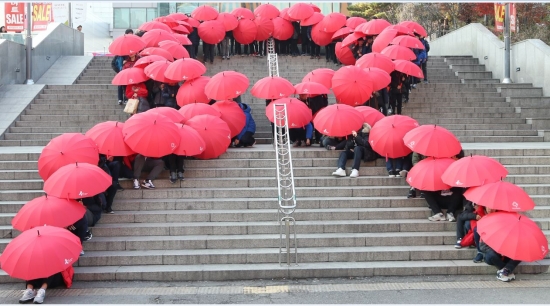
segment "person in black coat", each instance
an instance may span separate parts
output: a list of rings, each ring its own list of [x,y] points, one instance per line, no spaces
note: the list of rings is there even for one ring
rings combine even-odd
[[[403,79],[403,73],[396,71],[394,71],[390,74],[391,78],[389,97],[389,103],[391,107],[392,114],[401,114],[402,108],[402,101]]]
[[[359,170],[361,161],[371,161],[376,159],[377,155],[372,149],[369,143],[369,135],[371,127],[368,123],[364,123],[362,129],[358,132],[352,131],[351,137],[348,135],[348,140],[344,151],[340,153],[338,164],[338,169],[331,175],[338,177],[345,177],[346,175],[345,167],[348,159],[354,159],[350,177],[356,178],[359,177]]]
[[[196,59],[198,55],[198,50],[200,42],[200,37],[199,37],[197,28],[193,28],[193,30],[188,36],[189,40],[192,42],[192,46],[185,46],[190,55],[191,58]]]
[[[328,106],[328,96],[324,94],[325,95],[319,95],[307,98],[306,103],[311,110],[313,117],[319,111]],[[322,135],[322,134],[313,127],[314,128],[314,132],[315,138],[316,143],[320,143]]]

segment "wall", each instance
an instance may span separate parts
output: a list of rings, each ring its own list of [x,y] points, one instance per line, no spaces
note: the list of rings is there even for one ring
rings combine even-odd
[[[430,42],[430,55],[435,56],[472,56],[479,59],[480,64],[484,64],[487,71],[492,71],[495,78],[504,79],[504,42],[502,41],[481,24],[473,23]],[[536,87],[542,87],[544,95],[550,96],[550,47],[540,40],[536,39],[530,39],[512,45],[510,55],[510,77],[514,83],[531,83]],[[516,71],[517,67],[521,71]]]

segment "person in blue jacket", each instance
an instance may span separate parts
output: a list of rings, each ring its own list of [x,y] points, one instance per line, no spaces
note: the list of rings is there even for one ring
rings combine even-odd
[[[423,49],[413,49],[414,54],[415,52],[416,58],[413,62],[415,64],[421,68],[422,70],[422,65],[426,62],[427,58],[427,54],[425,50]],[[416,88],[416,84],[421,82],[421,79],[414,77],[411,78],[412,88]]]
[[[239,103],[239,105],[243,111],[246,117],[246,123],[240,134],[236,136],[236,138],[234,142],[236,147],[245,147],[254,146],[255,140],[253,136],[256,130],[256,125],[254,120],[251,114],[251,108],[247,104],[243,103]]]

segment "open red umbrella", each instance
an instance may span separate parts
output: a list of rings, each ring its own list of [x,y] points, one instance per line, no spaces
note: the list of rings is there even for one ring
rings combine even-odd
[[[179,25],[171,28],[173,29],[172,30],[179,33],[173,33],[174,37],[176,37],[175,34],[189,34],[191,32],[188,28],[183,25]],[[191,27],[190,24],[189,27]]]
[[[196,130],[191,127],[187,125],[178,123],[176,126],[180,134],[180,142],[174,152],[174,154],[181,156],[193,156],[201,154],[205,149],[206,144],[204,140],[200,134]]]
[[[15,238],[8,244],[0,257],[0,262],[3,270],[11,277],[26,280],[30,280],[46,278],[65,270],[77,261],[82,250],[82,244],[77,236],[65,229],[53,226],[40,226],[30,230],[26,231]]]
[[[243,18],[239,20],[238,27],[233,30],[233,34],[236,41],[242,44],[250,44],[255,40],[258,30],[255,22],[249,19]]]
[[[255,17],[254,13],[250,10],[246,8],[240,7],[236,8],[230,13],[239,19],[243,19],[254,20],[255,18]]]
[[[221,118],[210,115],[199,115],[192,118],[186,122],[187,125],[196,130],[205,142],[205,150],[200,154],[195,157],[202,159],[209,159],[216,158],[225,153],[231,142],[231,132],[226,122],[224,122]]]
[[[163,30],[167,32],[171,32],[171,30],[169,26],[161,22],[157,21],[150,21],[142,24],[138,29],[139,30],[148,32],[152,30]]]
[[[226,32],[224,24],[222,22],[215,20],[207,21],[200,24],[198,28],[198,33],[201,39],[205,42],[211,44],[216,44],[220,42],[224,39]]]
[[[268,39],[273,35],[274,29],[274,25],[272,20],[267,18],[257,17],[257,18],[253,20],[256,25],[257,29],[257,34],[255,39],[258,41],[263,41]]]
[[[172,35],[181,43],[179,44],[186,45],[192,45],[192,43],[187,36],[188,35],[184,35],[175,33],[175,34]]]
[[[169,61],[173,61],[174,59],[173,55],[169,52],[159,47],[150,47],[146,48],[140,52],[140,56],[148,56],[155,55],[163,57],[164,59]]]
[[[486,184],[478,187],[469,188],[464,194],[465,198],[473,202],[482,206],[496,210],[503,211],[513,212],[528,211],[534,209],[535,205],[534,201],[531,198],[522,188],[509,182],[499,181],[498,182]]]
[[[147,76],[153,80],[163,83],[177,83],[177,81],[166,78],[164,74],[167,69],[171,64],[171,63],[172,62],[164,60],[166,61],[159,61],[152,63],[146,67],[144,68],[144,72]]]
[[[218,117],[221,117],[221,113],[210,105],[202,103],[192,103],[184,106],[180,108],[179,112],[183,114],[185,118],[189,119],[200,115],[210,115]]]
[[[154,47],[158,46],[158,43],[162,41],[169,40],[178,42],[177,38],[175,38],[170,32],[163,30],[155,29],[147,32],[142,36],[143,41],[146,43],[146,47]]]
[[[361,17],[351,17],[346,20],[346,24],[345,25],[349,28],[354,29],[361,24],[368,22],[367,21],[367,20]]]
[[[332,37],[333,40],[336,39],[344,38],[353,33],[354,33],[353,29],[349,27],[343,27],[334,33]]]
[[[45,181],[43,189],[48,194],[59,198],[70,199],[76,199],[92,197],[107,190],[107,189],[112,183],[112,178],[102,169],[97,166],[97,164],[81,163],[75,163],[69,164],[60,168]]]
[[[309,26],[314,25],[319,23],[323,20],[324,16],[324,15],[319,12],[314,12],[314,14],[308,18],[304,19],[305,20],[300,21],[300,25],[303,26]]]
[[[220,112],[222,120],[226,122],[231,132],[231,136],[232,138],[238,135],[246,125],[246,116],[241,108],[237,103],[233,101],[226,101],[219,101],[213,104],[212,107]]]
[[[202,76],[197,78],[190,81],[186,81],[179,89],[176,98],[177,102],[180,107],[187,104],[196,103],[209,103],[210,99],[206,96],[205,92],[205,88],[210,79],[209,77]]]
[[[201,76],[206,72],[206,67],[199,61],[194,59],[188,58],[183,58],[175,61],[166,69],[165,76],[169,79],[180,81],[185,81],[192,80]]]
[[[193,10],[191,14],[191,17],[200,21],[208,21],[215,20],[218,16],[218,11],[214,8],[211,6],[206,5],[202,5]]]
[[[378,35],[386,28],[392,25],[391,24],[391,23],[383,19],[373,19],[369,21],[358,26],[355,30],[356,31],[360,31],[367,35]]]
[[[166,58],[159,55],[146,55],[148,56],[144,56],[137,60],[133,67],[142,69],[149,65],[150,64],[157,61],[164,61],[168,60]]]
[[[40,176],[45,180],[46,180],[56,171],[63,166],[77,162],[97,164],[99,160],[99,152],[96,144],[91,138],[79,133],[66,133],[52,139],[43,149],[38,160],[38,171]]]
[[[318,112],[313,120],[314,127],[322,134],[335,137],[342,137],[350,135],[353,131],[357,131],[361,129],[364,122],[363,115],[356,109],[348,105],[334,104],[324,108]]]
[[[378,91],[382,89],[388,87],[391,82],[391,76],[385,71],[381,69],[377,68],[365,68],[364,70],[366,71],[368,75],[368,79],[367,80],[371,83],[373,87],[373,91]]]
[[[395,60],[394,62],[395,66],[395,70],[401,72],[405,74],[419,78],[423,78],[424,76],[421,68],[415,64],[409,61],[403,60]]]
[[[398,31],[394,29],[390,28],[387,28],[384,30],[374,39],[372,47],[372,51],[375,52],[382,52],[398,34]]]
[[[304,3],[295,3],[297,4],[293,4],[288,10],[287,13],[289,17],[295,20],[303,20],[310,17],[314,12],[314,10],[312,6],[308,4]]]
[[[282,98],[287,97],[295,93],[295,89],[291,82],[281,77],[274,76],[263,78],[256,82],[250,91],[253,96],[262,99],[278,99]]]
[[[369,141],[373,150],[382,156],[388,158],[396,158],[403,157],[411,153],[411,150],[404,144],[403,139],[406,133],[415,128],[418,127],[418,122],[410,117],[401,115],[394,115],[392,116],[386,117],[377,122],[372,128],[369,135]]]
[[[317,5],[316,5],[312,3],[307,4],[309,5],[313,8],[314,12],[319,12],[320,14],[321,10]]]
[[[275,39],[282,40],[286,40],[291,38],[294,32],[294,28],[291,22],[288,21],[280,17],[277,17],[272,20],[274,27],[273,36]]]
[[[113,41],[109,47],[109,52],[112,54],[122,56],[133,54],[137,54],[140,51],[145,48],[146,44],[141,38],[135,35],[131,34],[124,34],[126,35],[120,36]]]
[[[198,28],[200,24],[201,23],[197,20],[191,17],[189,18],[187,18],[189,19],[185,21],[194,28]]]
[[[406,35],[402,35],[394,38],[390,43],[390,44],[394,45],[398,45],[404,47],[415,49],[425,49],[425,48],[421,41],[415,37],[410,36]]]
[[[317,45],[321,46],[325,46],[329,45],[332,41],[332,37],[334,33],[324,31],[322,26],[321,23],[316,23],[318,24],[313,25],[311,32],[311,38]]]
[[[416,59],[416,56],[412,50],[408,48],[395,45],[391,45],[382,50],[381,53],[382,54],[387,56],[394,60],[407,60],[411,61]]]
[[[296,94],[301,94],[314,95],[327,94],[329,93],[329,89],[320,83],[309,81],[311,82],[303,82],[298,84],[294,86],[296,91]]]
[[[477,231],[481,237],[481,240],[498,253],[515,260],[530,262],[544,259],[548,253],[548,242],[546,237],[537,224],[526,216],[517,213],[503,212],[494,212],[482,218],[477,224]]]
[[[86,136],[93,140],[97,145],[99,153],[111,156],[126,156],[134,154],[133,150],[124,143],[122,130],[124,126],[124,123],[113,121],[106,121],[96,125],[86,132]]]
[[[428,157],[417,163],[410,171],[407,175],[407,179],[406,179],[410,186],[422,191],[437,191],[450,189],[450,186],[446,184],[441,180],[441,176],[444,172],[455,160],[448,158],[437,159],[432,157]]]
[[[453,163],[442,176],[443,181],[447,184],[454,187],[473,187],[480,186],[485,184],[497,182],[506,177],[508,172],[504,166],[494,159],[485,156],[477,155],[470,155],[462,158]]]
[[[45,195],[34,199],[28,202],[21,208],[13,219],[11,223],[14,228],[20,231],[24,231],[35,227],[47,225],[61,227],[63,228],[73,224],[84,216],[86,209],[82,204],[74,200],[57,198],[52,196]]]
[[[312,121],[312,113],[310,108],[303,102],[297,99],[293,98],[283,98],[272,101],[267,107],[265,111],[266,115],[270,122],[274,123],[278,126],[283,126],[287,123],[283,120],[284,116],[283,112],[284,108],[282,105],[286,105],[287,112],[287,116],[288,124],[289,128],[298,128],[302,127],[306,125]],[[274,108],[276,104],[276,112],[274,115]]]
[[[460,142],[452,132],[440,126],[432,125],[422,125],[412,130],[405,135],[403,139],[404,143],[413,151],[425,156],[432,156],[438,158],[453,157],[460,153],[462,149]]]
[[[175,20],[183,21],[188,20],[189,17],[185,14],[180,12],[175,12],[177,13],[172,13],[166,16],[169,17],[170,17]]]
[[[224,25],[226,31],[231,31],[235,29],[238,25],[238,18],[233,15],[229,13],[220,13],[216,19],[218,21],[222,22]]]
[[[279,9],[273,5],[268,3],[265,3],[260,5],[254,10],[254,14],[258,17],[264,18],[271,19],[278,17],[280,13]]]
[[[302,80],[302,82],[316,82],[322,84],[329,89],[332,88],[332,79],[335,73],[335,71],[329,68],[318,68],[308,73]]]
[[[370,82],[364,82],[368,77],[367,72],[362,68],[354,66],[345,66],[336,71],[332,80],[332,88],[336,98],[337,102],[353,106],[362,105],[370,98],[374,88]]]
[[[412,21],[404,21],[397,24],[399,25],[407,27],[407,28],[415,33],[419,34],[422,37],[426,37],[427,35],[427,31],[421,25],[416,22]]]
[[[127,120],[123,128],[124,140],[132,150],[147,157],[151,157],[156,158],[165,156],[173,153],[180,141],[179,134],[174,123],[170,118],[158,113],[143,112],[135,115]]]
[[[384,118],[385,118],[384,114],[382,113],[378,110],[369,106],[357,106],[356,109],[363,115],[364,121],[365,122],[367,123],[372,127],[379,121]]]
[[[346,25],[346,17],[344,14],[335,12],[336,13],[331,13],[327,14],[321,22],[322,27],[325,32],[331,32],[331,33],[335,32],[341,28]]]
[[[362,56],[357,60],[356,65],[362,68],[377,68],[381,69],[385,71],[389,74],[395,69],[395,65],[392,60],[388,57],[379,53],[373,52],[372,53],[366,54]]]
[[[205,86],[205,91],[206,95],[209,99],[220,100],[225,100],[235,98],[245,93],[249,85],[249,81],[247,77],[243,74],[238,72],[232,71],[222,71],[213,76]],[[248,19],[242,19],[243,21]]]
[[[342,42],[338,42],[335,46],[335,52],[336,56],[340,62],[344,65],[354,65],[356,61],[352,51],[349,47],[343,47]]]
[[[188,52],[182,45],[178,40],[178,42],[170,41],[161,41],[163,42],[159,42],[159,47],[167,51],[171,54],[173,58],[178,59],[185,58],[189,58],[190,56]]]
[[[145,75],[144,70],[140,68],[136,68],[132,67],[132,68],[123,69],[123,70],[116,74],[112,81],[112,85],[129,85],[138,84],[147,81],[149,78]]]
[[[280,9],[280,13],[279,17],[290,22],[296,21],[300,21],[298,20],[294,19],[289,16],[288,15],[288,9],[290,8],[285,8],[281,10]]]
[[[184,115],[177,110],[171,107],[155,107],[157,108],[150,109],[146,111],[146,113],[155,114],[159,114],[163,115],[167,117],[174,123],[185,123],[187,119]]]
[[[173,17],[166,16],[162,16],[154,19],[154,21],[157,21],[163,23],[167,25],[171,28],[172,28],[179,25],[178,24],[177,20],[172,18]]]
[[[356,44],[359,39],[363,39],[365,36],[363,33],[359,32],[353,32],[353,33],[344,38],[344,39],[341,43],[341,44],[343,47],[347,47],[351,45]]]

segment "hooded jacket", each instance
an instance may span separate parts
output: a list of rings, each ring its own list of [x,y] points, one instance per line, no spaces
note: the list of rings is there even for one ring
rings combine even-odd
[[[250,132],[254,134],[256,130],[256,125],[254,120],[251,114],[251,109],[248,105],[244,103],[240,103],[239,105],[243,111],[246,117],[246,122],[244,127],[241,132],[237,135],[237,139],[241,140],[241,139],[246,132]]]

